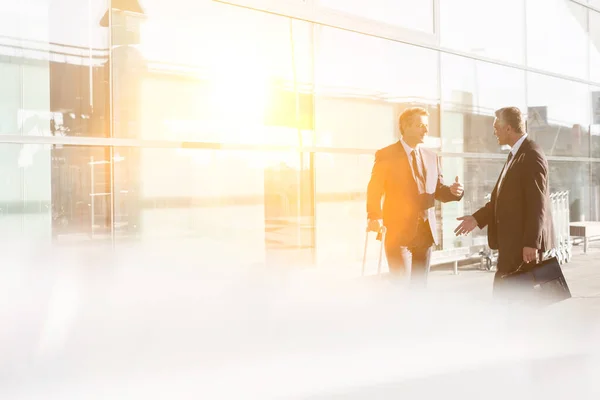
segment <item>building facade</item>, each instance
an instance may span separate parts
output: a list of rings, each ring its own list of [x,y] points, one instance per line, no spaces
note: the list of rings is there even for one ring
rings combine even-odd
[[[438,206],[443,250],[485,242],[485,231],[457,239],[453,233],[458,216],[473,212],[486,202],[509,151],[498,146],[493,135],[493,110],[507,105],[517,106],[528,115],[528,133],[543,146],[549,160],[551,191],[569,190],[571,221],[600,219],[600,1],[559,0],[246,0],[224,1],[194,0],[33,0],[13,3],[0,16],[0,234],[6,239],[48,241],[59,244],[109,245],[117,249],[135,243],[152,246],[175,246],[193,255],[199,264],[286,265],[356,265],[362,258],[365,224],[365,193],[375,150],[398,139],[397,118],[404,108],[420,104],[431,112],[431,130],[427,145],[440,153],[447,182],[458,176],[465,185],[465,200]]]

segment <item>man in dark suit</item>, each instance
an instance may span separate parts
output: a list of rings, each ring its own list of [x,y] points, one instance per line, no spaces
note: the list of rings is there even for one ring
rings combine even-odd
[[[462,221],[455,230],[456,235],[467,234],[477,227],[482,228],[488,225],[488,241],[490,248],[498,250],[498,259],[497,270],[494,281],[494,296],[509,294],[510,288],[503,286],[502,276],[514,271],[523,263],[536,262],[544,252],[553,248],[553,228],[551,212],[551,204],[549,199],[548,166],[545,156],[540,146],[527,137],[523,116],[517,107],[507,107],[495,111],[494,132],[499,144],[511,146],[511,150],[488,203],[472,215],[457,218]]]
[[[457,178],[451,186],[444,185],[439,160],[434,152],[420,146],[428,132],[428,112],[422,108],[414,107],[404,111],[399,119],[400,131],[403,137],[397,142],[376,152],[370,181],[367,190],[368,231],[380,231],[382,222],[387,231],[384,244],[390,272],[392,276],[398,278],[411,277],[411,284],[416,282],[423,288],[426,284],[433,244],[438,242],[434,204],[435,199],[444,202],[461,200],[463,193],[463,186]]]

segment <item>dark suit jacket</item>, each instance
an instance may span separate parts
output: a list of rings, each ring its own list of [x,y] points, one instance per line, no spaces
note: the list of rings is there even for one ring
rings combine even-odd
[[[456,196],[451,193],[449,186],[444,185],[439,160],[434,152],[426,148],[420,147],[426,183],[426,193],[419,194],[417,183],[412,173],[409,159],[401,142],[399,141],[394,144],[379,150],[375,153],[375,160],[367,190],[367,213],[369,219],[382,219],[387,229],[387,239],[398,245],[408,246],[415,237],[418,224],[419,212],[427,209],[428,220],[434,242],[438,244],[434,199],[444,202],[461,200],[462,196]],[[383,209],[381,204],[384,196]]]
[[[490,201],[483,207],[473,214],[477,221],[480,228],[488,226],[488,241],[490,248],[499,250],[498,270],[507,271],[516,269],[522,261],[522,251],[524,247],[530,247],[545,251],[554,247],[554,237],[548,179],[548,164],[542,149],[527,137],[521,145],[504,177],[499,191],[497,182],[493,190]]]

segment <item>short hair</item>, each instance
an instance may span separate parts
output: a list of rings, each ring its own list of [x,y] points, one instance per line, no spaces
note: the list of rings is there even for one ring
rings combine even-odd
[[[525,121],[521,112],[519,108],[515,107],[505,107],[499,109],[495,111],[495,115],[498,120],[502,121],[503,124],[506,124],[513,128],[517,133],[522,134],[526,131],[525,125]]]
[[[401,135],[402,133],[402,126],[407,124],[411,121],[414,116],[429,116],[429,112],[425,109],[421,107],[412,107],[408,108],[402,112],[399,118],[399,127]]]

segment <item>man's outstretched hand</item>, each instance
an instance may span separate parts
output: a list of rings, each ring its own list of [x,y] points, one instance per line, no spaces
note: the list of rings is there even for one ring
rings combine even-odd
[[[454,232],[457,236],[469,234],[471,232],[478,226],[477,221],[474,216],[468,215],[470,216],[465,216],[457,218],[457,220],[462,221],[454,231]]]

